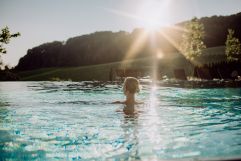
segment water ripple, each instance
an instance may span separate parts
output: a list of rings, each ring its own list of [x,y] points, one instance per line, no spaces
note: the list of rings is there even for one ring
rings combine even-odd
[[[0,160],[116,160],[124,159],[128,160],[155,159],[184,159],[223,158],[227,157],[231,158],[240,157],[241,151],[241,88],[233,89],[226,88],[220,89],[188,89],[165,87],[157,87],[155,93],[151,93],[151,86],[148,84],[143,84],[142,92],[136,97],[146,103],[138,106],[139,113],[133,116],[127,116],[122,112],[116,112],[122,110],[123,105],[111,104],[114,101],[124,99],[122,88],[122,83],[116,82],[111,83],[109,82],[88,81],[84,82],[50,82],[21,82],[13,83],[5,82],[0,82]]]

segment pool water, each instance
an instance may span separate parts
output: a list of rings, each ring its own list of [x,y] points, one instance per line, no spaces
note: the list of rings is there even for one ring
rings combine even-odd
[[[142,90],[137,98],[145,103],[136,107],[140,112],[134,116],[127,116],[120,112],[123,107],[121,104],[111,104],[111,102],[124,99],[121,84],[104,82],[0,82],[0,160],[119,160],[182,159],[224,159],[241,158],[241,88],[235,88],[203,89],[190,89],[154,86],[147,84],[142,84]]]

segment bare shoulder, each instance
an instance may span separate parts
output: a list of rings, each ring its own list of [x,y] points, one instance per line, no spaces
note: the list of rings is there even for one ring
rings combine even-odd
[[[135,104],[144,104],[144,102],[138,101],[139,102],[135,102]]]
[[[112,102],[111,104],[125,104],[125,101],[114,101],[116,102]]]

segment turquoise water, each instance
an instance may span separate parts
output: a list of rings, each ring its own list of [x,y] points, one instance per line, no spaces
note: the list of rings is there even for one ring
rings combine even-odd
[[[144,102],[144,104],[137,107],[140,111],[138,115],[131,117],[126,116],[121,112],[117,112],[124,107],[119,104],[111,104],[111,102],[124,99],[121,84],[94,82],[0,82],[0,160],[109,160],[125,160],[174,159],[241,158],[241,88],[211,89],[190,89],[163,87],[153,87],[147,84],[143,86],[141,93],[136,97]]]

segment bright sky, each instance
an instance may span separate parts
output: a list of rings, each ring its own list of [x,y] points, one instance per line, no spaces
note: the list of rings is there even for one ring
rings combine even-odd
[[[5,62],[13,66],[17,64],[20,57],[24,56],[27,52],[27,50],[46,42],[51,42],[56,40],[61,41],[66,41],[68,38],[98,31],[118,31],[123,30],[131,32],[134,28],[141,27],[163,26],[176,23],[193,18],[194,16],[199,17],[218,15],[228,15],[240,12],[241,10],[241,0],[0,0],[0,28],[1,28],[7,25],[10,29],[11,32],[20,32],[21,36],[11,41],[7,46],[8,53],[3,57]]]

